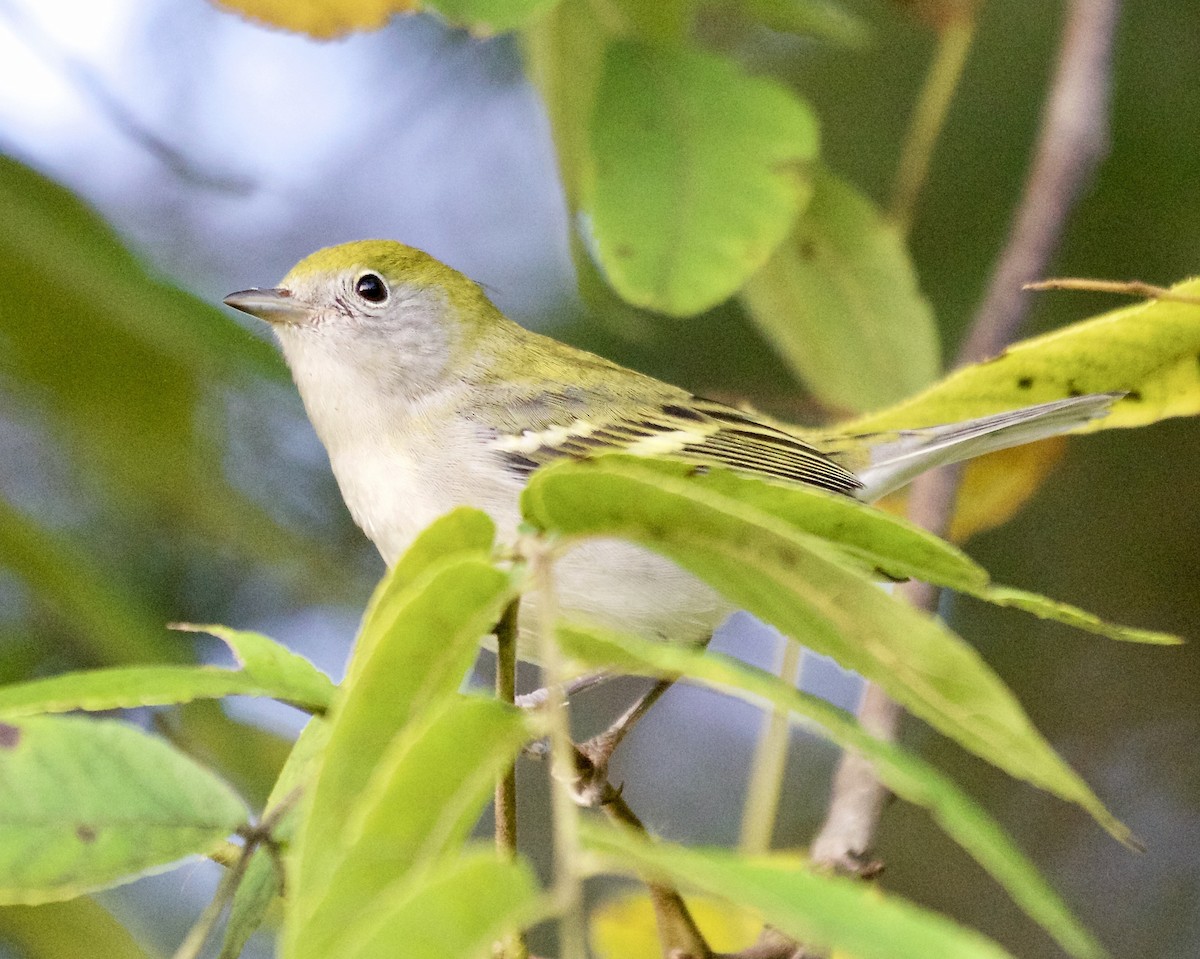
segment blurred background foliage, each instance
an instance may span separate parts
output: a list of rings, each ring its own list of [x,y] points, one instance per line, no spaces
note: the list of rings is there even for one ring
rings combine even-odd
[[[383,235],[421,246],[482,281],[514,318],[690,388],[818,420],[827,409],[805,397],[789,373],[788,347],[777,355],[735,300],[685,320],[631,310],[584,272],[577,295],[567,217],[549,126],[512,37],[477,38],[428,16],[395,19],[382,30],[325,44],[259,27],[199,1],[121,0],[86,6],[64,0],[0,0],[0,450],[0,681],[91,665],[209,658],[216,647],[163,627],[168,620],[218,621],[274,634],[339,676],[357,616],[382,565],[348,518],[283,367],[264,335],[214,306],[227,291],[271,283],[318,245]],[[1110,643],[962,600],[945,610],[1015,688],[1039,727],[1149,847],[1141,857],[1117,846],[1077,811],[1009,780],[910,722],[906,737],[985,802],[1114,953],[1190,958],[1200,949],[1200,653]],[[1111,618],[1197,637],[1200,452],[1194,421],[1073,440],[1061,465],[1023,514],[970,546],[997,579],[1075,602]],[[1200,14],[1191,0],[1129,0],[1118,32],[1111,152],[1072,223],[1054,272],[1168,283],[1194,273],[1200,251]],[[915,270],[950,355],[980,296],[1019,194],[1061,25],[1059,5],[994,1],[981,5],[976,37],[910,231]],[[801,92],[820,119],[822,163],[849,187],[820,209],[854,210],[863,197],[886,204],[907,122],[935,44],[919,5],[857,0],[827,41],[764,30],[717,11],[704,20],[705,42]],[[742,784],[758,723],[752,710],[676,689],[624,746],[613,774],[643,817],[683,840],[735,841]],[[1055,955],[1054,946],[917,810],[898,806],[885,819],[880,848],[889,887],[983,929],[1023,956]],[[299,722],[286,708],[253,710],[237,703],[144,716],[261,799]],[[169,950],[211,888],[212,868],[200,866],[99,897],[150,955]],[[798,736],[776,840],[783,847],[805,843],[821,817],[833,750]],[[1,910],[0,956],[73,955],[37,933],[39,910]],[[1030,329],[1049,329],[1114,305],[1096,294],[1042,294]],[[774,636],[738,616],[719,642],[763,663],[773,658]],[[852,704],[856,685],[827,662],[810,661],[804,683]],[[89,902],[44,908],[42,927],[63,929],[95,918]],[[525,822],[537,820],[537,789],[523,795]],[[112,955],[137,953],[114,925]],[[876,402],[865,394],[833,403],[845,408]]]

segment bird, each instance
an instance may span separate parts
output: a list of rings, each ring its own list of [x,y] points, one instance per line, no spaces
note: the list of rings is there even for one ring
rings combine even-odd
[[[477,507],[492,516],[501,543],[514,544],[521,519],[518,499],[531,474],[545,463],[613,452],[678,460],[701,469],[719,467],[773,482],[813,487],[870,503],[929,469],[1074,429],[1106,413],[1119,394],[1087,394],[957,423],[850,437],[802,429],[751,410],[709,399],[517,325],[493,304],[480,284],[419,249],[389,240],[363,240],[320,249],[298,262],[276,287],[246,289],[226,296],[224,304],[270,323],[350,513],[390,566],[428,523],[458,506]],[[557,603],[564,614],[657,640],[703,643],[733,608],[717,591],[663,557],[635,543],[597,538],[578,545],[554,565]],[[524,659],[530,644],[518,641]]]

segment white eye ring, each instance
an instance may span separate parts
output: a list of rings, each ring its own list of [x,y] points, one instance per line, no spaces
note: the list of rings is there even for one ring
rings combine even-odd
[[[386,302],[390,294],[387,284],[376,272],[365,272],[356,279],[354,285],[354,292],[362,299],[377,305]]]

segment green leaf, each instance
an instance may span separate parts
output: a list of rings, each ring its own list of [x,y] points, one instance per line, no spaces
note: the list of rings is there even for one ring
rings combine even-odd
[[[321,755],[327,743],[329,726],[323,719],[313,718],[305,727],[291,752],[267,801],[262,818],[266,820],[279,816],[271,832],[272,840],[280,847],[282,856],[289,855],[288,847],[300,818],[298,798],[311,782]],[[224,935],[219,959],[237,959],[249,938],[262,924],[273,901],[283,893],[284,881],[278,867],[278,859],[260,846],[255,852],[235,893]],[[280,815],[279,810],[284,802],[290,804]]]
[[[1146,425],[1166,418],[1197,415],[1200,408],[1200,305],[1166,300],[1155,300],[1119,309],[1010,346],[999,357],[958,370],[920,394],[881,411],[838,426],[840,432],[854,434],[948,423],[1083,393],[1127,392],[1107,416],[1092,421],[1076,432]],[[1200,297],[1200,278],[1176,284],[1171,290],[1180,296]]]
[[[234,629],[220,625],[175,624],[174,628],[185,631],[206,633],[219,639],[228,646],[241,666],[244,675],[272,692],[257,695],[268,695],[310,710],[323,710],[327,708],[336,687],[330,678],[308,660],[274,640],[259,633]]]
[[[537,489],[549,488],[562,509],[568,508],[563,498],[571,498],[571,508],[581,513],[593,512],[599,504],[592,504],[592,485],[627,484],[631,495],[639,495],[643,485],[674,490],[687,497],[694,490],[711,500],[747,505],[798,530],[829,542],[871,570],[879,569],[892,579],[917,578],[959,590],[983,589],[988,583],[988,573],[959,549],[903,519],[853,499],[803,485],[766,480],[714,466],[699,475],[690,464],[648,457],[610,454],[579,461],[563,461],[539,472],[532,481]],[[589,523],[588,518],[580,517],[577,522]]]
[[[1110,814],[1091,790],[1058,756],[1030,722],[1017,700],[972,647],[936,620],[888,596],[863,575],[843,563],[830,545],[759,509],[679,479],[622,473],[607,468],[599,461],[557,465],[534,475],[521,498],[524,517],[541,528],[572,536],[620,536],[657,551],[718,589],[726,598],[818,652],[824,653],[876,683],[913,713],[997,767],[1087,809],[1113,836],[1127,841],[1130,831]]]
[[[868,45],[871,35],[867,23],[841,5],[827,0],[736,0],[745,13],[772,30],[812,37],[853,49],[862,49]]]
[[[347,813],[359,800],[398,731],[454,697],[483,637],[491,630],[515,591],[511,577],[469,551],[435,564],[389,602],[378,604],[362,629],[361,637],[378,636],[376,643],[360,643],[330,715],[331,733],[305,822],[297,841],[294,892],[299,902],[312,901],[323,889],[350,837]],[[285,955],[296,956],[298,923],[292,924]],[[406,565],[402,560],[388,578],[402,575]]]
[[[817,124],[810,110],[786,89],[768,80],[749,77],[721,57],[685,49],[644,46],[620,40],[607,48],[590,129],[588,175],[584,179],[583,209],[589,212],[601,263],[614,288],[633,304],[679,316],[697,313],[724,301],[764,264],[782,240],[810,194],[808,166],[817,153]]]
[[[647,870],[681,886],[725,898],[761,912],[764,921],[813,949],[841,951],[858,959],[1011,959],[1010,954],[982,935],[894,896],[886,896],[856,880],[766,861],[749,860],[724,850],[685,848],[664,843],[652,843],[630,832],[588,820],[580,824],[585,844],[614,871]]]
[[[485,512],[469,507],[459,507],[438,518],[421,532],[391,570],[378,583],[366,607],[352,658],[347,668],[346,683],[351,684],[357,680],[359,670],[369,659],[374,649],[392,627],[397,608],[408,601],[408,590],[432,569],[455,558],[490,558],[495,544],[495,524]]]
[[[5,718],[80,710],[99,711],[185,703],[197,700],[236,695],[283,698],[277,689],[261,684],[244,672],[211,667],[149,666],[95,670],[63,674],[0,688],[0,716]],[[305,703],[310,709],[320,707]]]
[[[492,32],[508,31],[525,25],[554,4],[558,0],[424,0],[421,6],[435,11],[452,23],[465,25],[477,30]]]
[[[139,946],[129,931],[98,903],[89,898],[79,898],[68,902],[50,903],[34,906],[11,906],[0,908],[0,941],[14,949],[22,959],[78,959],[85,956],[94,956],[106,959],[147,959],[147,954]]]
[[[460,848],[493,792],[497,775],[514,761],[521,746],[531,738],[520,712],[490,699],[456,697],[426,721],[412,724],[399,732],[382,757],[362,795],[346,812],[346,836],[338,864],[310,897],[298,898],[292,913],[297,923],[295,958],[327,956],[347,927],[386,912],[399,887],[418,878],[446,855]]]
[[[491,850],[466,852],[445,865],[427,881],[395,896],[384,894],[385,910],[365,923],[348,928],[338,959],[396,959],[397,944],[403,944],[404,959],[483,959],[491,954],[492,945],[507,933],[522,926],[544,911],[540,904],[538,887],[530,869],[522,862],[503,862]]]
[[[608,11],[614,29],[627,39],[642,40],[661,45],[673,44],[685,41],[691,28],[698,0],[655,0],[651,3],[644,0],[610,0]]]
[[[210,666],[132,666],[116,669],[68,673],[0,688],[0,717],[70,712],[74,708],[94,712],[104,709],[130,709],[142,706],[160,706],[226,696],[267,696],[312,711],[325,711],[334,692],[334,682],[309,661],[265,636],[215,625],[204,627],[182,624],[177,628],[214,635],[225,642],[242,663],[242,670],[225,670]]]
[[[161,870],[182,857],[208,853],[245,822],[247,812],[240,798],[215,776],[162,741],[120,722],[64,717],[36,717],[0,725],[0,903],[35,903],[65,899]]]
[[[660,677],[682,675],[687,680],[759,705],[764,701],[793,715],[799,723],[846,749],[852,750],[870,760],[879,780],[898,797],[927,809],[943,830],[977,860],[1033,919],[1043,926],[1069,954],[1079,957],[1103,956],[1103,951],[992,817],[943,774],[897,746],[869,735],[851,716],[818,697],[803,693],[771,674],[721,654],[573,624],[561,624],[557,633],[564,652],[590,667],[612,669],[621,673]]]
[[[741,296],[752,318],[808,388],[827,405],[859,412],[899,400],[934,381],[941,369],[938,335],[931,307],[919,289],[916,273],[901,235],[864,196],[820,166],[815,170],[813,198],[798,220],[792,232],[746,286]]]
[[[574,218],[580,207],[589,160],[589,124],[603,72],[609,37],[595,6],[587,0],[562,0],[523,33],[525,58],[530,79],[540,92],[548,116],[557,154],[559,173],[569,211]]]
[[[1115,640],[1158,645],[1177,645],[1183,642],[1180,637],[1166,633],[1125,626],[1107,622],[1084,610],[1034,593],[1005,586],[993,585],[982,591],[970,594],[995,605],[1017,608],[1043,619],[1054,621]]]
[[[216,626],[182,627],[189,630],[206,632],[225,640],[243,664],[241,671],[211,667],[151,666],[94,670],[44,678],[0,688],[0,717],[10,717],[82,710],[92,711],[184,703],[196,700],[238,695],[275,698],[311,711],[323,711],[328,705],[334,689],[333,683],[311,663],[264,636]]]

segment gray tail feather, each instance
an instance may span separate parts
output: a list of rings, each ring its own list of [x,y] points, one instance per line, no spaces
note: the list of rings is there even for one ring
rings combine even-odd
[[[872,448],[870,465],[856,472],[864,487],[856,495],[864,501],[871,502],[901,487],[928,470],[1070,431],[1106,414],[1123,393],[1092,394],[1044,403],[958,423],[888,434],[888,439]]]

